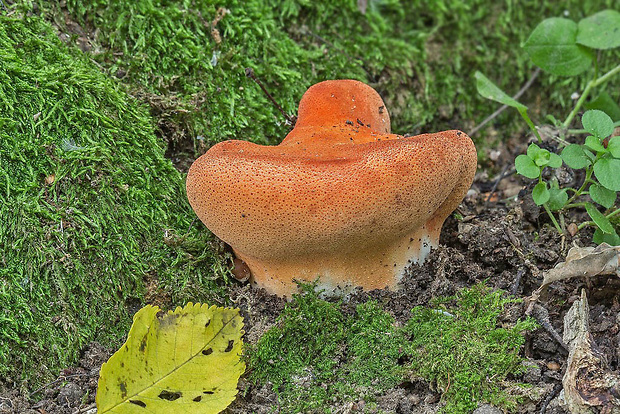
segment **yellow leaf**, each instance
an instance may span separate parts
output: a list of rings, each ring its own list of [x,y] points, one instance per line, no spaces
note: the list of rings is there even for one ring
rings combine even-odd
[[[245,364],[240,358],[242,347],[243,322],[238,310],[190,303],[184,307],[164,313],[156,306],[146,306],[137,312],[126,342],[102,367],[96,397],[98,413],[136,414],[193,413],[218,413],[226,408],[236,396],[238,379],[245,369]]]

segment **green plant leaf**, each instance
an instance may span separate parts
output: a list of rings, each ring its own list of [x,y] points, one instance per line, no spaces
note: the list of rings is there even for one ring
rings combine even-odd
[[[511,97],[502,90],[483,74],[477,70],[475,73],[477,92],[482,96],[486,98],[520,110],[527,110],[526,106],[520,103]]]
[[[542,21],[534,30],[523,46],[535,64],[551,74],[563,76],[574,76],[583,72],[591,66],[594,56],[591,50],[576,43],[578,26],[574,21],[563,18],[550,18]]]
[[[588,214],[601,231],[607,234],[613,234],[615,231],[612,225],[607,217],[596,208],[593,204],[589,203],[585,203],[585,207]]]
[[[549,201],[550,197],[550,193],[547,187],[547,183],[543,181],[538,183],[534,188],[532,192],[533,199],[536,205],[541,205]]]
[[[546,150],[541,150],[533,159],[534,162],[537,166],[544,167],[548,165],[550,161],[550,152]]]
[[[568,195],[566,189],[560,189],[551,187],[549,190],[550,196],[548,203],[549,208],[553,211],[557,211],[562,209],[566,204],[568,200]]]
[[[597,13],[581,20],[578,24],[577,43],[596,49],[608,49],[620,46],[620,12],[608,9]]]
[[[552,168],[557,168],[561,167],[562,163],[562,159],[558,154],[552,153],[550,151],[548,166]]]
[[[599,138],[598,138],[594,136],[588,136],[585,141],[585,145],[590,149],[596,152],[607,152],[607,150],[602,144]]]
[[[615,122],[620,120],[620,105],[605,91],[603,91],[593,100],[584,104],[584,108],[592,110],[596,109],[601,110],[607,114]]]
[[[604,139],[612,134],[614,130],[614,124],[611,118],[604,112],[600,110],[587,110],[582,117],[582,122],[584,129],[600,139]]]
[[[591,184],[589,188],[589,194],[593,201],[601,205],[606,208],[610,208],[614,205],[617,196],[615,191],[610,190],[598,184]]]
[[[190,303],[184,307],[163,314],[157,306],[146,306],[137,312],[126,342],[102,367],[96,397],[98,414],[109,413],[123,414],[128,413],[218,413],[226,408],[236,396],[238,379],[245,369],[245,364],[240,358],[242,347],[242,319],[237,309],[231,309]]]
[[[542,149],[534,143],[531,143],[527,150],[527,156],[530,157],[535,164],[540,167],[544,167],[548,166],[554,168],[559,168],[562,164],[562,159],[556,154],[552,153],[546,149]]]
[[[575,144],[571,144],[566,146],[561,153],[561,157],[568,167],[575,169],[580,169],[584,168],[588,166],[592,163],[584,151],[583,146]]]
[[[539,177],[540,173],[540,169],[529,156],[522,154],[517,156],[515,160],[515,166],[517,173],[524,176],[528,178],[534,179]]]
[[[620,137],[618,136],[613,136],[615,137],[611,137],[608,143],[607,149],[611,154],[614,158],[620,158]]]
[[[536,158],[542,150],[537,144],[533,143],[531,143],[528,147],[526,151],[526,154],[533,160],[537,159]]]
[[[593,236],[593,242],[597,244],[606,243],[612,246],[620,246],[620,236],[615,231],[611,234],[607,234],[603,232],[597,227]]]
[[[544,116],[546,117],[544,118],[551,122],[552,125],[559,128],[562,126],[562,122],[556,118],[552,114],[548,114]]]
[[[620,159],[608,158],[600,158],[594,165],[594,172],[599,183],[608,189],[614,191],[620,191]]]

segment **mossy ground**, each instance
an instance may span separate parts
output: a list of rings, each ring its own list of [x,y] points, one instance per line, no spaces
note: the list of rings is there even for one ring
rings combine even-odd
[[[346,315],[339,303],[331,303],[320,299],[312,286],[302,286],[303,293],[294,297],[293,302],[286,307],[275,327],[266,332],[251,351],[249,364],[250,378],[259,383],[271,383],[279,398],[281,412],[328,412],[331,405],[365,400],[370,408],[377,394],[419,377],[434,385],[442,393],[445,404],[441,411],[445,413],[465,413],[473,411],[482,400],[504,409],[515,409],[518,398],[504,391],[509,385],[515,388],[520,384],[508,382],[508,376],[522,371],[520,349],[524,342],[523,332],[534,329],[535,323],[529,320],[519,321],[508,328],[498,327],[498,319],[507,304],[515,301],[504,297],[501,291],[492,291],[483,285],[460,291],[456,296],[440,299],[430,308],[417,307],[412,310],[410,319],[401,327],[397,326],[394,318],[373,301],[357,305],[354,315]]]
[[[390,110],[394,132],[404,134],[455,128],[470,128],[496,109],[498,105],[479,98],[472,74],[479,69],[510,93],[526,82],[533,70],[528,56],[519,47],[542,17],[566,15],[576,20],[613,5],[613,0],[550,2],[533,1],[497,3],[486,0],[439,2],[410,1],[405,4],[395,1],[368,1],[365,13],[361,13],[356,1],[221,1],[103,0],[95,2],[69,0],[65,2],[38,2],[63,27],[67,20],[76,22],[93,35],[89,54],[112,76],[117,77],[137,95],[151,103],[151,110],[166,140],[188,139],[199,149],[221,140],[241,138],[264,143],[278,143],[288,131],[288,125],[256,84],[244,76],[244,69],[250,66],[287,113],[293,114],[304,91],[313,84],[324,79],[349,78],[365,81],[379,91]],[[535,105],[532,116],[542,120],[549,110],[572,105],[569,95],[583,84],[585,76],[558,86],[558,79],[541,76],[546,105],[543,109]],[[504,130],[514,129],[513,114],[505,114],[495,122]]]
[[[148,286],[155,295],[160,288],[176,302],[221,299],[222,291],[213,280],[225,273],[205,230],[191,224],[194,217],[184,195],[182,176],[164,156],[164,146],[154,133],[152,121],[145,106],[128,96],[80,52],[68,50],[50,26],[37,16],[28,17],[18,13],[10,17],[0,16],[0,183],[2,198],[0,213],[0,375],[15,383],[32,378],[36,384],[46,381],[55,372],[75,360],[81,348],[93,339],[117,345],[126,333],[133,308],[143,302]]]
[[[373,85],[384,97],[392,115],[394,132],[402,133],[470,127],[494,110],[496,105],[476,96],[473,74],[477,68],[510,92],[529,77],[532,67],[518,46],[541,18],[567,13],[576,19],[613,5],[611,1],[592,1],[497,3],[486,0],[425,3],[421,2],[369,1],[364,15],[354,1],[267,1],[113,0],[83,1],[4,0],[8,9],[0,8],[0,279],[0,378],[12,386],[32,387],[49,379],[55,372],[75,360],[82,346],[93,338],[116,347],[129,327],[131,313],[147,299],[164,295],[171,306],[190,300],[225,302],[226,257],[194,216],[184,196],[183,177],[163,155],[168,145],[202,150],[214,142],[231,138],[245,138],[258,142],[277,143],[290,128],[256,85],[244,76],[244,69],[251,66],[279,103],[291,114],[307,86],[327,78],[355,78]],[[584,78],[550,87],[551,78],[544,77],[536,93],[523,100],[545,104],[533,115],[541,119],[553,106],[569,106],[568,97]],[[495,122],[507,136],[515,117],[507,112]],[[351,327],[336,333],[348,339]],[[75,46],[86,43],[85,53]]]

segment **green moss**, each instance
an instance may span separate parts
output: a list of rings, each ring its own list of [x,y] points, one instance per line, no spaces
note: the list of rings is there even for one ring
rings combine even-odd
[[[349,379],[358,389],[374,389],[380,391],[390,389],[403,381],[406,370],[399,362],[399,358],[404,357],[406,349],[402,347],[406,340],[401,330],[397,329],[394,318],[373,301],[357,306],[355,316],[348,321],[347,345],[348,361],[341,374],[341,380]]]
[[[515,397],[506,393],[501,384],[512,374],[522,372],[523,366],[519,351],[524,342],[523,332],[534,329],[536,324],[530,320],[520,321],[508,328],[498,326],[498,318],[506,305],[516,300],[503,297],[501,291],[493,292],[482,284],[460,291],[456,296],[436,301],[436,306],[432,309],[417,307],[412,310],[412,316],[404,329],[410,337],[411,366],[412,373],[426,379],[442,391],[445,404],[444,413],[465,413],[473,411],[481,400],[498,406],[513,409],[517,406]]]
[[[292,303],[286,307],[279,319],[278,325],[265,333],[256,346],[250,352],[250,369],[252,380],[259,382],[271,382],[275,391],[279,393],[285,412],[329,411],[329,406],[337,400],[349,400],[363,396],[369,396],[394,386],[403,380],[404,369],[398,365],[399,347],[402,343],[397,336],[393,318],[379,307],[374,301],[358,306],[354,316],[349,317],[343,314],[340,303],[332,303],[319,299],[312,286],[303,285],[301,294],[295,295]]]
[[[168,97],[172,110],[163,115],[183,127],[177,133],[194,138],[201,136],[211,143],[230,138],[242,138],[262,142],[278,143],[288,130],[281,115],[270,103],[255,83],[245,77],[244,68],[252,66],[279,103],[290,113],[294,113],[301,95],[312,83],[329,78],[350,78],[368,80],[368,74],[361,60],[340,49],[332,50],[300,27],[290,28],[298,33],[288,33],[285,18],[300,10],[294,1],[284,5],[261,1],[176,1],[144,0],[134,2],[107,0],[87,3],[69,0],[67,4],[68,12],[85,26],[97,28],[102,48],[97,48],[92,55],[112,74],[122,73],[123,80],[149,100],[148,93]],[[420,55],[421,38],[410,44],[389,34],[395,29],[377,14],[373,14],[376,24],[369,24],[352,3],[345,6],[342,21],[350,23],[354,35],[364,40],[359,46],[372,53],[373,70],[381,71],[385,66],[383,53],[400,51],[402,56]],[[211,25],[223,9],[227,12],[216,25]],[[212,27],[218,31],[221,42],[212,33]],[[387,35],[388,43],[380,40]]]
[[[132,309],[142,302],[145,294],[158,295],[157,286],[166,291],[173,303],[216,297],[215,283],[209,280],[221,275],[221,265],[204,229],[190,225],[194,217],[184,195],[182,177],[165,157],[162,144],[154,135],[152,122],[147,110],[124,93],[81,53],[68,51],[49,25],[36,16],[24,17],[18,12],[9,17],[0,16],[0,244],[0,376],[12,381],[33,379],[33,384],[44,382],[56,371],[73,363],[83,345],[94,339],[110,346],[117,346],[129,327]]]
[[[279,396],[280,408],[285,412],[330,411],[334,406],[363,398],[371,403],[378,394],[412,378],[423,378],[442,392],[445,405],[443,411],[447,413],[460,413],[471,412],[478,402],[485,401],[506,408],[514,408],[516,399],[505,391],[507,384],[516,385],[507,380],[508,375],[520,372],[522,359],[518,354],[523,341],[523,332],[534,328],[531,321],[519,322],[508,328],[498,328],[498,318],[506,305],[515,300],[503,298],[501,291],[494,292],[481,285],[460,292],[456,297],[442,300],[441,309],[414,308],[410,319],[404,327],[397,327],[393,318],[374,301],[358,305],[353,315],[344,314],[342,304],[322,301],[310,286],[303,286],[303,294],[297,295],[286,308],[275,327],[266,332],[249,354],[249,370],[254,381],[260,383],[270,382]]]
[[[542,18],[562,15],[566,11],[576,19],[614,5],[612,0],[549,2],[494,3],[487,0],[440,2],[411,1],[404,4],[395,0],[369,1],[364,15],[354,1],[237,1],[143,0],[128,2],[120,0],[99,0],[95,2],[67,0],[66,12],[85,27],[98,31],[97,42],[91,54],[110,74],[117,75],[153,105],[152,109],[166,139],[203,137],[208,144],[230,138],[248,139],[259,142],[278,143],[288,131],[283,118],[254,83],[244,76],[244,69],[251,66],[276,99],[290,113],[294,113],[301,95],[311,85],[324,79],[349,78],[362,80],[376,88],[386,100],[397,134],[456,128],[469,129],[498,107],[477,95],[473,73],[479,69],[509,92],[515,92],[529,77],[533,69],[528,56],[519,46]],[[536,92],[523,98],[528,105],[542,97],[548,107],[532,109],[534,119],[542,121],[547,113],[558,113],[557,107],[568,108],[572,103],[568,97],[585,80],[585,76],[558,85],[557,79],[542,76]],[[517,115],[508,111],[494,122],[499,127],[521,126]],[[39,1],[62,15],[55,2]],[[213,28],[219,32],[220,43],[212,33]],[[229,11],[219,20],[218,10]]]

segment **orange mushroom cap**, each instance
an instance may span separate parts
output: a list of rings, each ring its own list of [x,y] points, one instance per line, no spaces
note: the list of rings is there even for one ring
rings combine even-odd
[[[451,131],[408,137],[390,134],[390,119],[382,99],[371,87],[354,80],[324,81],[309,88],[300,101],[297,125],[278,146],[263,146],[240,140],[225,141],[215,145],[193,163],[187,177],[187,191],[189,202],[203,223],[217,236],[231,246],[237,256],[248,265],[255,283],[278,295],[289,296],[297,290],[294,280],[312,281],[320,276],[320,286],[332,291],[358,285],[367,290],[386,287],[395,288],[409,263],[422,263],[431,248],[438,245],[440,229],[448,215],[456,208],[471,185],[477,164],[476,150],[470,138],[463,132]]]

